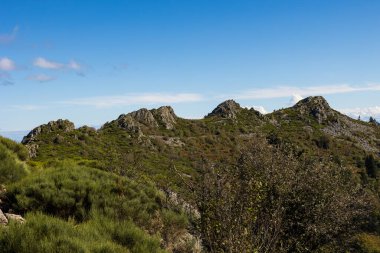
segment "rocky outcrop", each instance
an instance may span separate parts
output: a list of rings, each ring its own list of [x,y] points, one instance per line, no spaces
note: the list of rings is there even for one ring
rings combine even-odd
[[[165,128],[169,130],[173,129],[175,124],[176,124],[176,120],[177,116],[176,116],[172,107],[168,106],[163,106],[155,110],[154,108],[152,111],[153,115],[156,117],[159,122],[163,124]]]
[[[328,103],[323,97],[319,96],[314,96],[316,97],[308,97],[298,102],[293,108],[298,111],[301,115],[308,115],[313,117],[317,120],[319,124],[321,124],[329,120],[330,119],[334,118],[336,115],[335,111],[330,107]]]
[[[4,226],[8,224],[8,220],[0,208],[0,226]]]
[[[20,215],[8,213],[5,213],[5,215],[8,220],[8,222],[11,221],[18,222],[16,223],[21,223],[21,224],[25,222],[25,219]]]
[[[224,118],[236,119],[238,112],[242,109],[238,103],[237,103],[233,100],[228,100],[220,104],[209,114],[206,116],[209,117],[216,116]]]
[[[68,132],[72,131],[76,128],[75,127],[74,123],[73,123],[68,120],[64,120],[60,119],[56,121],[51,121],[47,124],[44,124],[37,127],[32,130],[28,135],[23,138],[22,143],[23,144],[29,144],[37,140],[39,135],[42,134],[53,132],[60,132],[58,131]]]
[[[148,127],[158,127],[158,124],[153,115],[152,112],[144,108],[137,111],[132,112],[128,114],[130,116],[136,121]]]
[[[142,134],[142,130],[141,132],[140,124],[137,122],[129,115],[121,114],[117,120],[117,124],[120,128],[124,129],[133,134],[143,135]]]
[[[13,214],[9,213],[3,213],[1,209],[0,210],[0,226],[4,226],[8,225],[9,222],[12,221],[19,223],[21,223],[21,224],[25,222],[25,219],[20,215]]]

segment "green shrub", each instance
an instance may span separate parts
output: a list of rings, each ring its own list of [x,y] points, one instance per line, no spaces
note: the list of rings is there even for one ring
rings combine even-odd
[[[11,140],[0,136],[0,145],[6,146],[5,147],[16,154],[20,160],[25,161],[28,159],[28,152],[26,148],[22,145]]]
[[[95,219],[90,222],[80,224],[76,224],[72,221],[66,221],[39,213],[31,213],[26,216],[27,222],[21,225],[16,223],[11,223],[7,229],[0,229],[0,247],[2,253],[15,252],[22,253],[37,252],[50,253],[54,252],[65,253],[80,252],[125,253],[129,252],[136,253],[165,252],[160,249],[158,240],[148,235],[142,230],[138,228],[131,222],[126,221],[121,223],[108,219]]]
[[[87,220],[93,210],[97,210],[106,216],[118,219],[128,219],[133,220],[139,224],[148,226],[149,217],[159,209],[160,201],[158,193],[152,186],[146,185],[140,185],[133,181],[96,169],[81,167],[73,164],[67,163],[58,168],[46,169],[36,173],[15,184],[10,186],[6,195],[12,204],[12,208],[18,212],[23,213],[30,211],[39,211],[66,219],[71,217],[78,221],[83,221]]]
[[[18,160],[14,154],[12,154],[10,150],[0,143],[0,184],[6,184],[11,182],[15,182],[26,176],[27,172],[26,166],[21,162],[19,161]]]

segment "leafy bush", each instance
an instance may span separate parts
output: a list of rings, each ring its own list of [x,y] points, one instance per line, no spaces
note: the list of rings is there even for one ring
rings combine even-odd
[[[96,210],[109,217],[120,219],[130,219],[140,224],[148,225],[149,217],[159,209],[160,202],[160,198],[157,192],[152,186],[146,185],[140,185],[133,181],[96,169],[82,167],[69,163],[67,163],[58,168],[44,170],[36,173],[15,184],[10,186],[7,195],[8,198],[12,204],[12,208],[18,212],[23,213],[30,211],[41,211],[45,213],[67,219],[71,217],[80,222],[89,219],[91,212]]]
[[[0,136],[0,145],[4,146],[8,149],[16,154],[21,161],[26,161],[28,158],[28,152],[26,148],[22,145],[11,140]]]
[[[175,241],[176,236],[184,232],[188,225],[186,217],[179,213],[166,209],[162,194],[154,187],[146,182],[142,184],[114,174],[100,170],[86,167],[82,167],[69,162],[63,162],[60,166],[39,171],[9,186],[6,195],[7,202],[15,212],[28,215],[33,219],[31,212],[39,212],[76,223],[81,228],[87,228],[115,243],[129,249],[133,252],[159,252],[160,246],[170,244]],[[38,219],[46,220],[48,224],[53,222],[54,226],[46,228],[41,232],[39,226],[30,226],[28,232],[33,240],[39,241],[42,233],[54,234],[59,226],[58,233],[73,244],[76,252],[77,248],[74,244],[78,242],[78,247],[87,246],[71,238],[80,236],[71,231],[67,239],[65,233],[72,230],[63,220],[58,221],[46,218],[45,216],[37,215]],[[47,247],[58,247],[59,241],[53,240],[52,245]],[[162,243],[157,239],[149,235],[158,235],[163,239]],[[89,252],[85,249],[78,248],[79,252]]]
[[[286,154],[281,150],[267,145],[265,141],[256,138],[251,147],[242,150],[242,156],[234,166],[217,165],[204,167],[201,183],[195,192],[201,215],[200,225],[203,241],[210,252],[315,252],[322,249],[326,250],[338,245],[340,249],[349,246],[345,242],[361,229],[361,225],[365,225],[374,207],[370,204],[371,199],[349,170],[331,164],[294,157],[288,150]]]
[[[0,143],[0,184],[7,184],[5,183],[15,182],[27,175],[27,170],[25,165],[16,158],[16,155],[12,154],[10,150]]]
[[[26,216],[27,222],[21,225],[16,223],[11,223],[7,229],[0,229],[0,244],[1,252],[7,253],[14,252],[22,253],[37,252],[47,253],[56,252],[62,253],[83,252],[122,253],[133,252],[137,253],[164,252],[160,247],[158,239],[154,238],[150,236],[130,222],[126,221],[120,223],[109,219],[95,219],[89,222],[77,225],[72,221],[66,221],[39,213],[31,213]]]

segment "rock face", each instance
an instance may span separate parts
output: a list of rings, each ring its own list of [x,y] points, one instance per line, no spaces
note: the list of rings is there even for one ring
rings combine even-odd
[[[8,224],[8,220],[0,208],[0,226],[4,226]]]
[[[57,131],[69,132],[75,129],[75,127],[74,123],[73,123],[68,120],[64,120],[60,119],[56,121],[51,121],[47,124],[44,124],[33,129],[28,135],[23,138],[22,143],[23,144],[28,144],[36,140],[40,134],[45,133],[47,133]]]
[[[168,106],[163,106],[155,110],[154,108],[152,111],[153,115],[158,119],[158,121],[162,123],[166,129],[171,130],[169,129],[173,129],[176,123],[176,120],[177,116],[176,116],[172,107]]]
[[[293,108],[300,112],[301,115],[309,115],[315,118],[318,122],[320,124],[335,116],[335,112],[331,108],[328,103],[323,97],[319,96],[314,96],[316,97],[308,97],[298,102]]]
[[[133,119],[142,124],[143,124],[148,127],[158,127],[158,124],[153,115],[152,112],[144,108],[137,111],[132,112],[128,114],[127,115],[131,116]]]
[[[140,135],[142,134],[142,132],[138,122],[135,121],[130,115],[126,115],[122,114],[122,116],[121,114],[117,120],[117,123],[119,127],[124,129],[128,131],[129,132]]]
[[[32,158],[36,157],[38,151],[39,145],[35,143],[38,139],[39,134],[44,134],[54,132],[68,132],[72,131],[76,128],[75,127],[74,123],[73,123],[68,120],[64,120],[60,119],[56,121],[51,121],[47,124],[44,124],[37,127],[30,131],[27,136],[24,137],[21,143],[25,145],[29,152],[29,157]]]
[[[211,113],[206,116],[208,117],[215,116],[219,116],[219,117],[235,119],[237,114],[241,109],[240,105],[233,100],[228,100],[218,105]]]
[[[133,134],[137,134],[139,136],[143,136],[143,129],[153,129],[158,128],[161,124],[167,129],[173,129],[176,122],[176,116],[172,108],[168,106],[163,106],[157,109],[149,110],[144,108],[127,114],[121,114],[117,120],[117,125],[122,128]]]
[[[8,221],[12,221],[11,220],[22,224],[23,222],[24,224],[25,220],[21,215],[12,214],[8,213],[5,213],[5,215],[8,220]]]

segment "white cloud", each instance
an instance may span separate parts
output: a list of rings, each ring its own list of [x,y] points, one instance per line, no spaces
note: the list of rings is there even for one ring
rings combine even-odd
[[[39,74],[35,75],[32,75],[27,78],[28,80],[42,82],[46,82],[51,81],[55,79],[54,77],[43,74]]]
[[[33,111],[45,108],[44,106],[34,105],[14,105],[10,107],[13,109],[15,109],[27,111]]]
[[[106,108],[118,106],[134,105],[145,104],[168,104],[190,102],[195,102],[203,100],[203,98],[200,94],[188,93],[169,94],[165,93],[147,93],[143,94],[129,94],[118,96],[104,96],[84,98],[77,99],[66,101],[60,102],[68,105],[78,105],[93,106],[99,108]]]
[[[33,64],[37,67],[47,69],[61,69],[65,67],[65,65],[61,63],[50,61],[44,58],[40,57],[36,58]]]
[[[380,84],[370,84],[359,86],[354,86],[347,84],[343,84],[341,85],[333,85],[321,86],[307,87],[283,86],[273,88],[269,88],[253,89],[239,93],[228,96],[227,97],[232,97],[238,99],[259,99],[278,98],[293,97],[294,93],[298,95],[296,96],[303,97],[317,95],[321,95],[336,94],[356,92],[365,91],[380,91]],[[223,97],[226,97],[225,94]]]
[[[290,102],[290,106],[292,106],[299,102],[299,101],[303,99],[303,97],[297,94],[293,94],[291,99]]]
[[[372,106],[374,107],[354,108],[343,109],[337,110],[345,114],[354,118],[358,118],[359,116],[362,118],[367,118],[371,117],[371,116],[375,118],[380,119],[380,106]]]
[[[268,113],[266,109],[262,106],[245,106],[244,108],[250,109],[252,108],[257,111],[261,113],[262,114],[266,114]]]
[[[77,62],[73,60],[71,60],[67,65],[68,68],[71,69],[78,71],[82,69],[82,66]]]
[[[16,37],[19,29],[18,26],[15,26],[10,34],[0,34],[0,43],[3,44],[9,43],[13,41]]]
[[[2,57],[4,58],[0,58],[0,70],[5,71],[10,71],[15,69],[16,67],[15,63],[10,59],[6,57]]]
[[[84,70],[83,66],[76,61],[75,60],[71,60],[67,65],[67,68],[76,72],[77,75],[81,76],[85,76]]]

